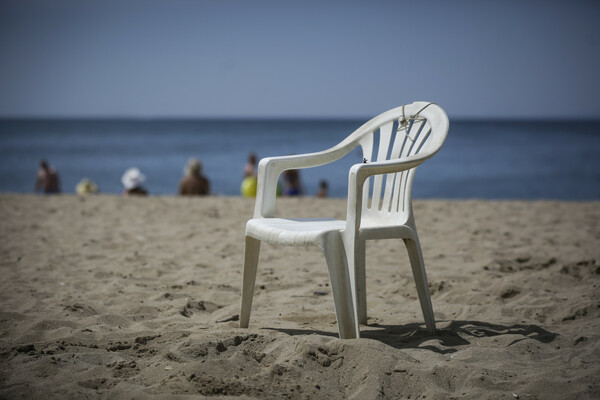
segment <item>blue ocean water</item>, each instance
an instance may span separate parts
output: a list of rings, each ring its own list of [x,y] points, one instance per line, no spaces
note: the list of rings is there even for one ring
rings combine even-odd
[[[32,193],[39,160],[44,158],[59,171],[63,192],[73,193],[77,183],[85,177],[95,182],[103,193],[121,193],[120,178],[126,169],[133,166],[140,168],[147,178],[146,185],[151,194],[165,195],[175,194],[187,160],[191,157],[199,158],[203,163],[214,193],[220,195],[239,195],[243,170],[248,154],[253,151],[261,157],[319,151],[335,145],[362,124],[365,120],[11,120],[0,120],[0,192]],[[451,121],[448,138],[440,153],[417,169],[413,193],[416,198],[550,199],[573,200],[600,200],[600,121]],[[347,192],[347,174],[350,166],[362,160],[360,152],[356,151],[334,164],[301,171],[305,195],[315,195],[320,179],[327,179],[332,197],[345,197]]]

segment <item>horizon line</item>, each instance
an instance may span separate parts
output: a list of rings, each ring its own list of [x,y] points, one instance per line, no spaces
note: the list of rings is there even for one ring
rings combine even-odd
[[[101,121],[105,120],[120,121],[211,121],[324,121],[367,121],[375,117],[378,114],[370,116],[341,116],[337,115],[327,116],[313,116],[309,115],[301,116],[265,116],[261,115],[251,116],[211,116],[207,115],[189,116],[165,116],[115,115],[75,115],[71,116],[63,115],[0,115],[0,121],[13,120],[64,121],[68,120],[81,121]],[[493,121],[497,122],[510,121],[528,121],[551,122],[555,121],[600,122],[600,116],[566,116],[562,117],[524,116],[455,116],[449,115],[449,119],[457,121]]]

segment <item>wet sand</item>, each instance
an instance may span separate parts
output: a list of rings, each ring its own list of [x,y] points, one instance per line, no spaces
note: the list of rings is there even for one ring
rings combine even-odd
[[[450,398],[535,399],[600,399],[600,202],[511,201],[415,201],[414,208],[428,274],[438,331],[435,337],[426,333],[406,252],[400,240],[370,241],[367,246],[368,326],[361,326],[362,339],[339,341],[325,260],[318,249],[263,245],[249,330],[238,328],[245,221],[252,216],[253,200],[231,197],[187,198],[165,197],[132,198],[104,195],[82,198],[67,195],[50,197],[0,194],[0,398],[42,398],[181,399],[185,398],[336,399],[446,399]],[[278,199],[279,215],[345,218],[344,199]]]

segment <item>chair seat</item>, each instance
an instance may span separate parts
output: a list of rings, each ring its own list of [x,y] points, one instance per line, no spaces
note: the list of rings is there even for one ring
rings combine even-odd
[[[372,221],[364,218],[358,233],[359,237],[364,240],[382,239],[401,238],[413,238],[417,236],[415,231],[409,225],[388,225],[378,224],[379,221]]]
[[[346,227],[346,222],[334,219],[296,219],[274,218],[256,218],[248,221],[246,228],[246,235],[274,244],[301,246],[312,245],[318,245],[319,240],[325,232],[340,231]]]

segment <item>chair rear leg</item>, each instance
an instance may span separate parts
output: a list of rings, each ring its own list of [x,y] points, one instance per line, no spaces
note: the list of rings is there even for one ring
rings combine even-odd
[[[355,308],[354,307],[346,254],[344,246],[339,232],[330,232],[324,239],[321,248],[325,256],[329,272],[339,333],[340,339],[350,339],[360,337]]]
[[[249,324],[249,320],[251,311],[255,283],[260,250],[260,241],[249,236],[246,236],[245,245],[245,249],[242,292],[241,301],[240,324],[240,328],[247,328]]]
[[[403,239],[407,248],[420,303],[428,332],[432,334],[436,332],[434,316],[430,296],[425,268],[421,248],[417,237],[414,239]]]

